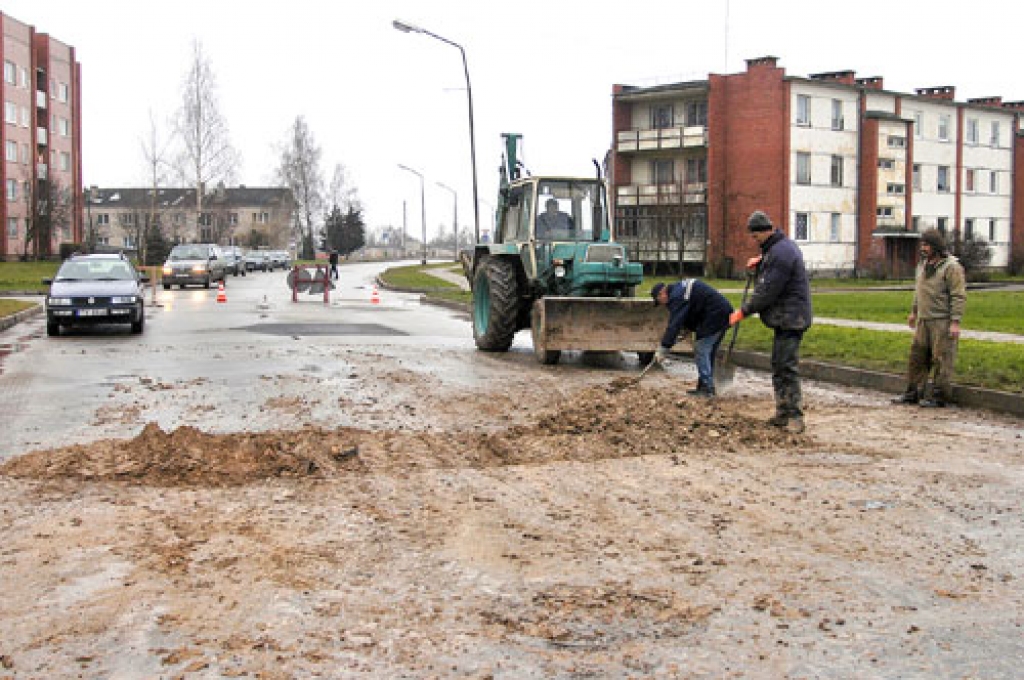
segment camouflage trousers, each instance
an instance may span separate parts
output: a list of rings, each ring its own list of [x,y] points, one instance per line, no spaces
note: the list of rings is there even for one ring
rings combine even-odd
[[[950,320],[946,319],[918,320],[916,327],[909,358],[907,391],[923,397],[925,387],[930,373],[934,370],[932,398],[939,401],[949,401],[952,396],[951,386],[958,343],[956,339],[950,337]]]
[[[791,419],[803,417],[801,384],[798,370],[799,360],[799,350],[804,331],[797,331],[776,329],[774,335],[771,360],[772,374],[772,381],[776,404],[776,415]]]

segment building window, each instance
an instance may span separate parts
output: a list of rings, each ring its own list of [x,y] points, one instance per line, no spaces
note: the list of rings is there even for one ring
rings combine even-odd
[[[895,168],[895,163],[893,159],[889,158],[879,158],[877,164],[879,169],[891,170]]]
[[[810,154],[805,152],[797,152],[796,156],[797,164],[797,176],[796,178],[797,184],[807,185],[811,184]]]
[[[992,171],[990,175],[990,194],[997,194],[999,189],[998,176],[997,171]]]
[[[265,212],[261,212],[257,213],[255,211],[252,215],[252,222],[256,223],[263,224],[269,223],[269,213]]]
[[[110,224],[110,215],[107,213],[100,213],[96,215],[96,224],[99,226],[106,226]]]
[[[234,226],[238,225],[238,214],[233,212],[229,213],[228,220],[229,225]]]
[[[17,200],[17,180],[13,179],[6,179],[6,194],[7,200],[12,201]]]
[[[60,135],[66,137],[70,136],[70,121],[65,118],[59,118],[57,128]]]
[[[794,239],[800,241],[804,241],[808,240],[809,224],[809,214],[807,213],[797,212],[796,216],[794,234]]]
[[[673,109],[672,105],[653,105],[651,108],[651,127],[654,129],[660,129],[672,127],[673,123]]]
[[[921,164],[914,164],[912,170],[912,183],[914,191],[921,191],[922,184],[921,179]]]
[[[654,184],[670,184],[674,182],[674,162],[671,160],[661,159],[651,160],[651,176]]]
[[[979,137],[978,130],[979,126],[977,118],[969,118],[966,122],[966,142],[970,144],[977,144]]]
[[[974,232],[974,218],[966,218],[964,222],[964,238],[969,240],[973,238]]]
[[[887,194],[892,195],[904,195],[905,191],[905,184],[891,182],[887,184]]]
[[[7,162],[18,162],[18,146],[17,142],[8,139],[5,143],[5,157]]]
[[[948,219],[947,217],[938,217],[937,220],[937,229],[941,234],[945,235],[947,231]]]
[[[941,141],[949,141],[949,133],[950,117],[946,113],[939,116],[938,131],[938,139]]]
[[[125,235],[123,238],[123,244],[125,248],[135,248],[136,246],[133,236],[129,235]]]
[[[938,166],[937,181],[937,191],[941,193],[946,193],[950,191],[949,174],[950,169],[949,166]]]
[[[830,180],[833,187],[843,187],[843,157],[840,155],[833,155],[831,158],[831,167]]]
[[[887,146],[890,148],[906,148],[906,141],[905,137],[896,135],[887,135]]]
[[[876,215],[878,218],[887,219],[885,218],[891,219],[894,213],[892,206],[878,206],[876,209]]]
[[[920,139],[923,134],[923,113],[919,112],[914,112],[914,126],[915,130],[914,134],[916,138]]]
[[[57,89],[58,96],[57,97],[59,101],[66,103],[69,99],[69,88],[68,84],[64,83],[59,83]]]
[[[839,131],[844,129],[843,103],[842,100],[836,99],[832,99],[832,110],[831,125],[833,130]]]
[[[199,214],[198,223],[200,226],[207,227],[212,226],[213,222],[213,218],[211,213],[206,212]]]
[[[19,81],[20,87],[27,89],[29,86],[28,68],[20,67],[19,70]]]
[[[14,85],[16,84],[16,66],[13,62],[5,60],[4,63],[4,81],[9,84]]]
[[[915,232],[920,233],[920,217],[915,215],[912,219],[912,230]]]
[[[691,183],[705,183],[707,180],[707,158],[688,158],[686,166],[686,182]]]
[[[8,238],[15,239],[19,236],[18,218],[14,217],[9,217],[7,220],[7,234]]]
[[[1000,142],[1000,126],[999,121],[992,121],[991,125],[990,138],[990,146],[994,147],[998,147]]]
[[[988,235],[989,234],[988,240],[994,242],[996,239],[996,219],[989,219]]]
[[[975,170],[968,167],[965,171],[965,183],[964,190],[968,192],[975,192]]]
[[[125,213],[120,215],[121,224],[128,226],[133,226],[135,223],[135,215],[132,213]]]
[[[841,225],[841,213],[831,213],[830,222],[830,241],[834,243],[839,242],[841,231],[840,229]]]
[[[18,121],[18,117],[17,106],[12,102],[7,101],[5,104],[5,122],[9,124],[16,125]]]
[[[691,126],[707,126],[707,101],[700,101],[698,102],[689,102],[686,107],[686,125]]]
[[[811,124],[811,101],[809,96],[805,95],[797,95],[797,102],[796,125],[809,127]]]

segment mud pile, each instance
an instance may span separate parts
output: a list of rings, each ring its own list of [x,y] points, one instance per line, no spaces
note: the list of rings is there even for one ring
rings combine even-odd
[[[746,399],[710,400],[690,397],[679,384],[652,389],[621,377],[605,385],[591,387],[550,404],[524,405],[537,413],[529,422],[496,432],[451,434],[402,430],[329,429],[313,427],[285,431],[209,434],[187,426],[168,432],[149,422],[138,436],[127,440],[108,440],[27,454],[0,466],[0,474],[22,478],[121,481],[160,486],[232,486],[275,477],[329,478],[340,475],[403,469],[485,467],[532,464],[560,460],[583,461],[651,455],[699,456],[726,452],[800,448],[811,440],[785,433],[764,423],[772,408],[762,401]]]

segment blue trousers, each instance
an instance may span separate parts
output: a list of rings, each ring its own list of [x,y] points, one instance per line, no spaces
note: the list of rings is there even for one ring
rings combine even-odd
[[[712,392],[714,391],[714,364],[718,350],[727,329],[722,329],[716,333],[696,340],[694,344],[694,360],[698,374],[698,383]]]

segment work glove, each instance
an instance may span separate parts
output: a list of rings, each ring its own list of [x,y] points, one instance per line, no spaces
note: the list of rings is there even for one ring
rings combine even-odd
[[[662,347],[664,346],[659,346],[655,353],[654,360],[655,362],[660,364],[664,362],[668,355],[668,348]]]
[[[729,325],[734,326],[745,318],[745,316],[742,310],[736,310],[730,314],[729,319]]]
[[[762,259],[762,255],[758,255],[748,259],[746,266],[749,272],[754,272],[759,265]]]

